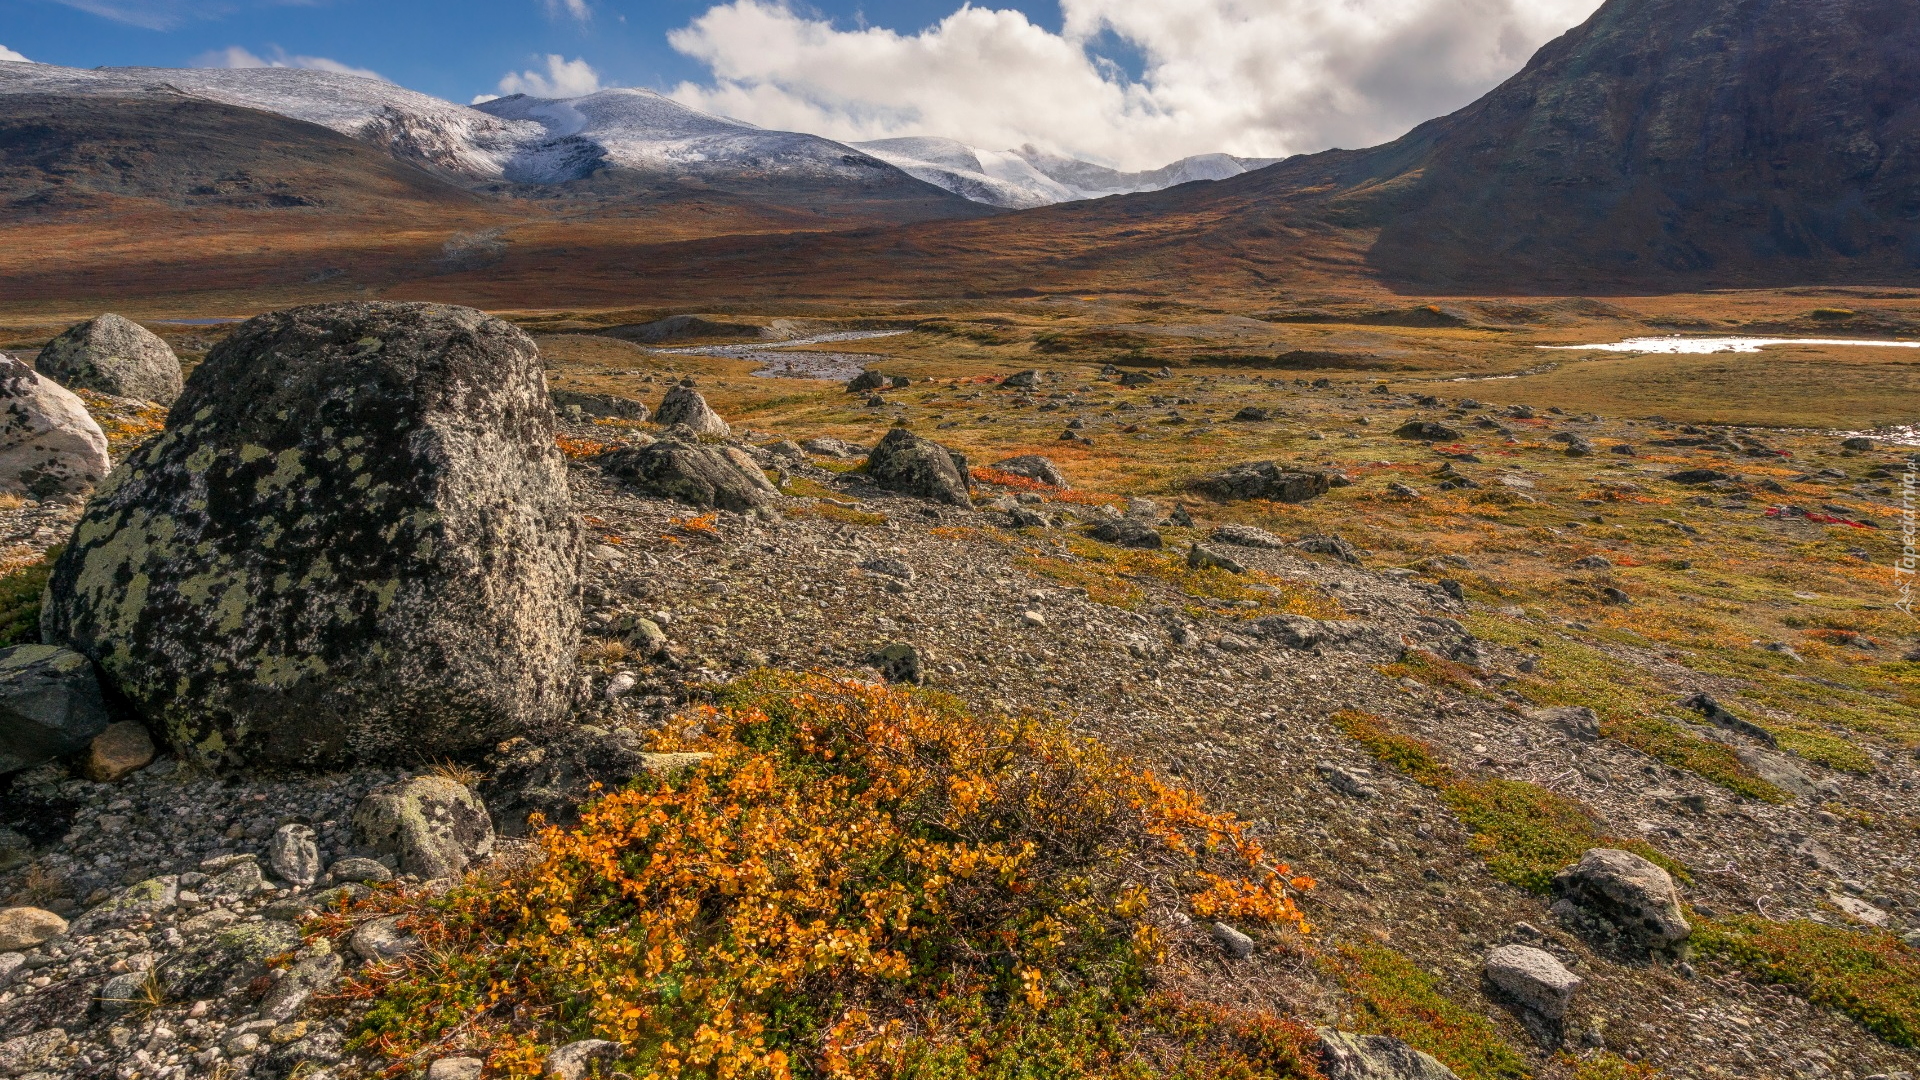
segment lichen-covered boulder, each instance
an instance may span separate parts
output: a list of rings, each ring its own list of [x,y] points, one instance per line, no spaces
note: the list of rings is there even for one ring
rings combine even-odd
[[[1597,923],[1617,933],[1629,945],[1654,952],[1676,946],[1691,935],[1691,927],[1685,917],[1677,889],[1667,871],[1639,855],[1619,849],[1597,848],[1587,850],[1576,864],[1561,870],[1553,879],[1553,891],[1558,898],[1552,909],[1565,920],[1583,926]]]
[[[1194,490],[1221,501],[1260,499],[1289,503],[1301,503],[1326,493],[1332,485],[1332,477],[1324,471],[1287,469],[1274,461],[1241,463],[1194,481],[1192,485]]]
[[[380,787],[367,795],[353,812],[353,829],[359,842],[375,851],[396,856],[403,871],[427,879],[458,877],[471,863],[492,853],[495,835],[487,809],[468,788],[452,780],[435,776],[423,776]]]
[[[654,414],[654,421],[664,427],[684,427],[699,435],[725,438],[730,432],[730,426],[709,405],[690,380],[684,380],[665,394],[659,407]]]
[[[756,462],[742,450],[667,437],[646,446],[621,448],[602,454],[597,460],[608,474],[638,492],[701,507],[744,512],[773,501],[779,494]]]
[[[0,353],[0,477],[0,492],[45,500],[64,495],[83,495],[93,490],[107,474],[110,466],[106,437],[77,396],[19,361]]]
[[[180,363],[171,349],[161,338],[135,323],[109,312],[70,328],[44,346],[34,362],[37,371],[63,386],[168,404],[179,398],[183,383]]]
[[[893,428],[870,452],[867,459],[867,474],[880,487],[925,499],[971,508],[971,482],[964,457],[935,442],[917,436],[905,428]]]
[[[558,719],[570,702],[578,641],[581,527],[572,507],[537,349],[522,331],[475,310],[435,305],[378,303],[317,306],[263,315],[241,326],[195,371],[160,437],[137,449],[90,502],[51,578],[42,623],[43,639],[84,653],[179,752],[203,760],[284,766],[456,754]]]
[[[70,650],[44,645],[24,645],[0,650],[0,776],[85,750],[89,743],[108,728],[111,722],[92,664],[83,656]]]

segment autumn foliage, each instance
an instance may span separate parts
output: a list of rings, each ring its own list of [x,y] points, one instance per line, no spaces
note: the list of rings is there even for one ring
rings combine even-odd
[[[395,1075],[455,1050],[485,1055],[491,1076],[535,1076],[550,1047],[588,1036],[620,1043],[619,1073],[666,1078],[1025,1076],[1038,1060],[1063,1077],[1311,1077],[1303,1029],[1284,1020],[1187,1004],[1156,981],[1156,968],[1182,940],[1184,917],[1308,930],[1294,897],[1313,883],[1274,863],[1237,821],[1207,811],[1195,796],[1049,724],[973,717],[949,698],[819,675],[762,674],[725,690],[716,705],[687,712],[654,737],[658,751],[709,751],[702,764],[607,795],[584,812],[578,828],[543,832],[544,861],[501,882],[473,881],[438,898],[381,898],[374,905],[403,911],[428,948],[408,960],[362,970],[346,993],[375,1001],[359,1028],[358,1044],[393,1062]]]

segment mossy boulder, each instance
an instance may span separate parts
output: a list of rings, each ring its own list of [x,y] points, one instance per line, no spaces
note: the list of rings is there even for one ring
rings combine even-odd
[[[870,452],[867,459],[867,474],[878,486],[912,496],[962,507],[971,507],[971,480],[965,457],[937,443],[923,438],[904,428],[893,428]]]
[[[537,349],[522,331],[472,309],[422,304],[358,303],[309,307],[263,315],[242,325],[195,370],[160,436],[136,450],[96,494],[51,575],[42,622],[43,640],[82,652],[176,750],[191,758],[236,764],[315,765],[457,754],[557,720],[570,703],[579,633],[580,524],[573,510]]]
[[[87,389],[109,394],[171,405],[179,396],[184,386],[180,363],[171,349],[161,338],[137,324],[118,315],[109,313],[73,326],[47,344],[38,355],[33,366],[41,374],[70,389]]]

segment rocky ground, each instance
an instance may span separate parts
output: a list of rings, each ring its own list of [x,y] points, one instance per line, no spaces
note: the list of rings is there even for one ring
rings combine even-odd
[[[1643,843],[1689,869],[1681,891],[1697,920],[1735,915],[1920,930],[1920,895],[1913,883],[1920,766],[1899,730],[1836,729],[1866,763],[1822,750],[1806,730],[1836,731],[1770,704],[1740,709],[1786,734],[1715,725],[1702,709],[1668,709],[1676,738],[1723,749],[1739,776],[1713,778],[1536,692],[1565,646],[1592,650],[1629,682],[1730,700],[1754,685],[1661,640],[1605,631],[1653,613],[1646,585],[1593,567],[1631,566],[1632,537],[1598,533],[1599,482],[1649,488],[1682,465],[1721,465],[1751,434],[1671,431],[1568,417],[1538,431],[1491,411],[1274,381],[1256,391],[1296,437],[1342,434],[1312,463],[1351,482],[1297,510],[1266,503],[1268,534],[1249,530],[1245,508],[1170,490],[1098,496],[989,471],[966,506],[879,489],[844,444],[803,442],[818,430],[735,431],[730,443],[779,486],[751,509],[717,510],[638,493],[592,454],[659,434],[643,424],[570,424],[571,484],[587,529],[585,739],[648,729],[727,679],[758,667],[852,669],[918,679],[988,710],[1053,716],[1185,780],[1219,806],[1255,821],[1271,846],[1321,882],[1307,900],[1317,946],[1388,945],[1433,975],[1448,996],[1489,1017],[1539,1076],[1568,1076],[1603,1050],[1677,1076],[1869,1078],[1915,1071],[1920,1055],[1877,1038],[1852,1019],[1713,960],[1631,954],[1550,910],[1554,898],[1501,881],[1443,793],[1380,763],[1338,718],[1354,709],[1428,743],[1460,776],[1524,781],[1581,805],[1613,841]],[[408,869],[352,820],[369,791],[410,776],[392,769],[280,776],[200,772],[165,755],[120,780],[97,783],[58,763],[10,777],[2,804],[9,853],[0,896],[54,918],[0,926],[0,1075],[51,1079],[354,1075],[341,1043],[350,1012],[324,998],[339,969],[387,947],[373,931],[340,950],[298,928],[348,887]],[[1796,544],[1830,544],[1819,516],[1889,515],[1892,487],[1843,461],[1844,494],[1768,518],[1768,474],[1734,474],[1630,508],[1695,533],[1720,525],[1805,531]],[[1348,512],[1366,544],[1384,515],[1414,522],[1446,488],[1515,492],[1522,514],[1554,510],[1563,520],[1513,525],[1518,547],[1437,544],[1420,560],[1324,539]],[[1002,396],[940,414],[944,425],[1045,408],[1048,428],[1083,415],[1102,440],[1170,431],[1181,411],[1223,430],[1249,388],[1189,383],[1106,413],[1091,395]],[[1318,1024],[1352,1021],[1350,988],[1278,942],[1263,941],[1250,961],[1217,963],[1221,997],[1258,991]],[[1540,947],[1583,980],[1562,1022],[1544,1025],[1486,980],[1487,955],[1503,943]],[[527,769],[505,750],[445,774],[477,785],[503,834],[523,833]],[[0,521],[20,554],[59,542],[76,508],[23,504]],[[1698,437],[1659,463],[1607,454],[1604,443]],[[1456,425],[1451,438],[1387,441],[1404,420]],[[1536,602],[1526,560],[1554,565],[1553,603]],[[1528,456],[1488,464],[1460,443],[1478,437]],[[876,411],[939,432],[894,397]],[[1570,459],[1548,431],[1603,444]],[[312,880],[288,850],[310,828]],[[1827,451],[1831,438],[1806,433],[1772,440]],[[1906,643],[1868,634],[1889,664]],[[1569,576],[1569,553],[1604,560]],[[1797,649],[1854,648],[1822,637]]]

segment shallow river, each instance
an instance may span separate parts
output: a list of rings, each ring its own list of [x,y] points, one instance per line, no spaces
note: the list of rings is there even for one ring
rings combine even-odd
[[[764,366],[751,374],[761,377],[781,377],[832,380],[848,380],[861,373],[877,354],[829,352],[786,352],[801,346],[864,340],[901,335],[909,331],[845,331],[811,336],[780,342],[759,342],[748,344],[677,347],[653,350],[658,353],[725,357],[757,361]]]
[[[1592,350],[1614,352],[1683,354],[1706,354],[1726,352],[1754,353],[1770,345],[1870,346],[1920,348],[1920,341],[1849,339],[1740,337],[1669,337],[1633,338],[1614,343],[1564,346],[1535,346],[1542,349],[1561,350]]]

